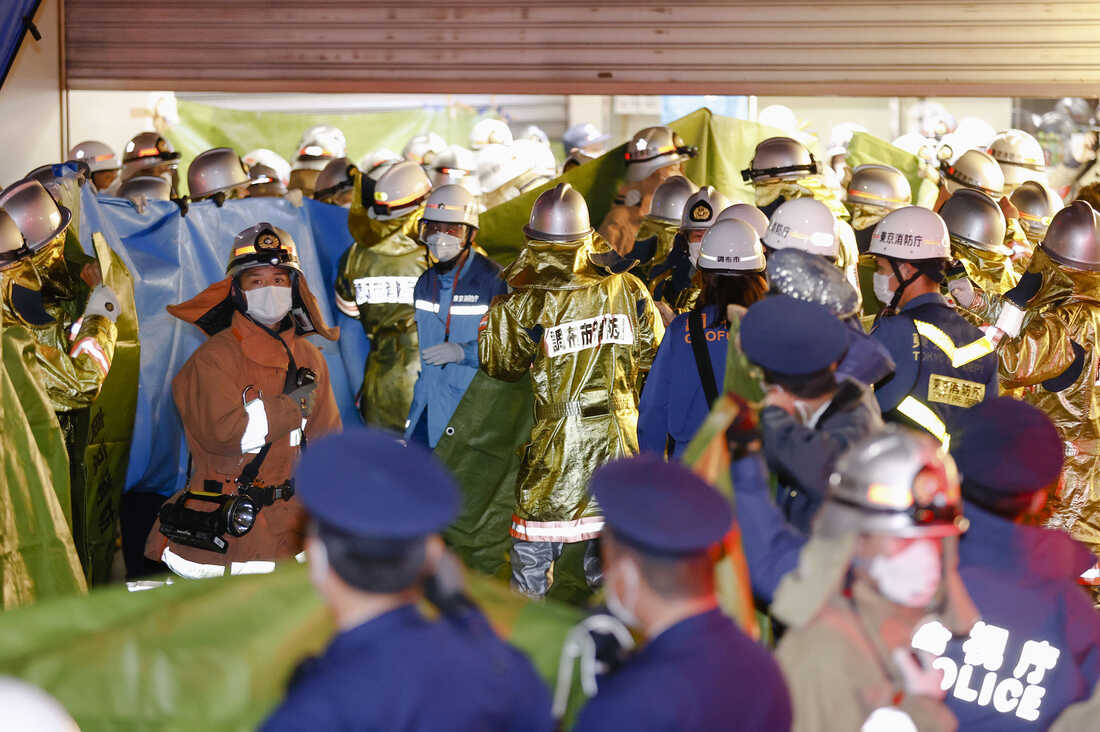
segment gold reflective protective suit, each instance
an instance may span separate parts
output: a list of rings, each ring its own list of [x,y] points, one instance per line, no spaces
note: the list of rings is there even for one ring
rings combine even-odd
[[[509,381],[530,377],[535,397],[535,420],[518,475],[512,536],[523,541],[559,541],[569,543],[594,538],[602,525],[599,509],[586,488],[592,473],[601,463],[637,453],[637,400],[642,381],[652,363],[665,330],[649,292],[640,280],[630,273],[606,274],[592,260],[598,240],[591,235],[572,242],[547,242],[528,239],[519,257],[502,275],[514,291],[498,298],[485,316],[479,336],[480,367],[490,376]]]
[[[599,226],[598,232],[618,254],[627,254],[633,245],[642,222],[643,217],[649,210],[653,194],[663,181],[675,175],[684,175],[681,163],[676,163],[658,168],[642,180],[622,184],[612,206]]]
[[[630,251],[636,254],[640,244],[652,239],[656,239],[654,252],[651,258],[644,262],[639,262],[630,272],[648,283],[650,275],[655,266],[663,262],[672,251],[679,226],[678,222],[668,222],[648,217],[643,219],[635,237],[634,245]]]
[[[786,201],[802,198],[812,198],[825,204],[838,220],[849,221],[850,213],[838,196],[836,191],[828,186],[820,176],[812,175],[796,179],[778,180],[754,184],[756,206],[764,210],[780,198]]]
[[[415,239],[423,206],[401,217],[384,221],[371,218],[361,203],[359,176],[356,176],[355,196],[349,216],[349,229],[356,241],[340,259],[335,289],[337,306],[344,314],[358,319],[370,341],[370,351],[366,360],[359,404],[361,414],[367,424],[404,432],[420,366],[413,294],[415,282],[427,267],[426,251]]]
[[[2,316],[5,324],[25,326],[39,344],[35,351],[42,379],[55,412],[66,412],[90,406],[95,400],[109,371],[117,339],[117,327],[108,317],[90,314],[74,321],[70,308],[58,298],[71,299],[75,288],[64,257],[64,233],[30,257],[17,261],[2,272]]]
[[[1097,377],[1100,355],[1097,335],[1100,331],[1100,273],[1073,269],[1056,264],[1040,248],[1035,251],[1029,271],[1041,273],[1042,281],[1039,291],[1028,303],[1025,324],[1017,338],[1005,339],[1000,350],[1000,370],[1004,388],[1023,388],[1022,398],[1045,412],[1055,424],[1064,443],[1065,462],[1060,483],[1048,502],[1048,526],[1062,529],[1100,555],[1100,384]],[[1084,364],[1074,381],[1056,392],[1047,388],[1063,386],[1049,381],[1064,374],[1075,361],[1074,342],[1084,351]]]
[[[1020,275],[1015,269],[1010,256],[981,250],[952,241],[952,254],[964,269],[967,277],[977,291],[978,299],[969,309],[957,304],[957,312],[973,324],[981,328],[996,321],[994,315],[999,314],[999,304],[1004,294],[1013,288],[1018,283]]]

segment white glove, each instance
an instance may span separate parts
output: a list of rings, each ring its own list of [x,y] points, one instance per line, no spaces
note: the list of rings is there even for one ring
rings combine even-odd
[[[964,308],[970,308],[976,300],[976,294],[972,283],[966,278],[961,278],[948,282],[948,288],[949,294],[954,298],[956,302]]]
[[[1018,337],[1024,320],[1025,312],[1007,300],[1003,303],[1000,315],[994,327],[1013,338]]]
[[[422,350],[422,356],[424,361],[430,365],[443,365],[449,363],[458,363],[464,360],[465,356],[463,349],[459,344],[448,342],[444,342]]]
[[[929,697],[935,699],[943,699],[946,691],[942,689],[943,672],[932,667],[933,656],[927,652],[908,648],[896,648],[892,653],[893,661],[903,677],[904,690],[907,695],[917,695]]]
[[[93,289],[88,301],[84,312],[84,316],[99,315],[106,317],[116,323],[120,310],[120,305],[116,295],[110,288],[104,285],[98,285]]]

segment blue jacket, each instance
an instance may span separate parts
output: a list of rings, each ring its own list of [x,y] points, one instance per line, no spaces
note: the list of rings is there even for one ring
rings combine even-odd
[[[897,367],[893,377],[878,385],[876,396],[885,420],[916,424],[938,437],[962,409],[999,394],[998,360],[992,346],[981,331],[958,315],[939,293],[929,293],[914,298],[895,315],[881,318],[870,334],[888,348]],[[931,411],[931,419],[923,416]]]
[[[474,610],[459,620],[428,621],[413,605],[406,605],[337,635],[322,656],[303,665],[296,674],[284,702],[261,727],[262,732],[372,731],[376,730],[481,732],[533,730],[547,732],[552,729],[549,694],[525,657],[496,637],[482,615]]]
[[[754,597],[765,606],[769,606],[780,580],[798,566],[800,552],[808,539],[788,523],[774,500],[769,485],[769,474],[762,454],[756,453],[731,462],[731,480],[738,523],[741,530],[742,547],[748,567]]]
[[[435,448],[478,368],[478,327],[494,296],[507,292],[507,285],[500,277],[500,266],[473,250],[458,273],[458,285],[454,284],[457,267],[441,273],[437,265],[430,268],[419,277],[414,288],[415,315],[421,352],[446,340],[462,346],[465,356],[464,361],[440,366],[427,364],[421,359],[421,370],[415,385],[405,437],[413,433],[421,419],[426,417],[429,446]]]
[[[858,316],[851,316],[843,321],[849,330],[849,346],[847,352],[837,368],[837,378],[839,382],[844,376],[862,383],[871,386],[890,376],[895,371],[895,363],[890,353],[880,341],[870,336],[864,329]]]
[[[971,525],[960,541],[960,573],[966,588],[980,612],[984,623],[1008,631],[1002,662],[974,658],[967,684],[960,673],[945,701],[959,720],[959,729],[969,732],[1005,732],[1046,729],[1067,705],[1088,698],[1100,678],[1100,616],[1075,578],[1093,563],[1092,553],[1060,531],[1011,523],[968,502],[964,511]],[[1034,665],[1015,673],[1026,641],[1047,642],[1060,652],[1053,669],[1046,671],[1036,685],[1045,690],[1040,699],[1036,690],[1026,691],[1019,702],[1020,692],[1029,686],[1028,675],[1036,670]],[[957,671],[965,668],[964,638],[950,641],[945,655]],[[994,675],[992,698],[982,705],[983,697],[972,693],[981,691],[988,673]],[[1032,722],[1018,714],[1036,718]]]
[[[597,695],[582,708],[573,732],[606,732],[613,729],[634,732],[664,732],[737,730],[741,732],[785,732],[790,729],[792,715],[788,691],[779,667],[769,653],[742,632],[717,608],[678,622],[648,642],[641,651],[612,674],[599,680]]]
[[[665,454],[667,437],[671,437],[674,442],[670,457],[683,451],[710,412],[698,372],[688,329],[688,312],[676,317],[667,328],[648,376],[639,402],[638,439],[640,450]],[[725,375],[728,340],[728,327],[712,327],[717,317],[717,306],[709,305],[702,308],[704,332],[717,388],[721,394]]]

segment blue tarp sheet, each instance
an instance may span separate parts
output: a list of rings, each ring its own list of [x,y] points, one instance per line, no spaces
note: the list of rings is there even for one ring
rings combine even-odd
[[[0,87],[6,78],[27,31],[24,21],[24,17],[31,16],[36,12],[41,0],[6,0],[0,3]]]
[[[334,392],[346,424],[359,419],[353,403],[362,375],[362,359],[365,339],[357,323],[343,316],[338,321],[332,291],[337,262],[352,240],[347,228],[347,212],[341,208],[307,199],[300,208],[281,198],[262,198],[228,201],[220,209],[211,201],[192,204],[185,218],[175,203],[151,201],[142,214],[126,199],[97,197],[85,186],[81,202],[81,241],[86,251],[91,251],[91,233],[102,232],[134,277],[136,303],[140,322],[141,362],[137,412],[126,484],[128,490],[170,494],[184,485],[188,460],[182,428],[170,391],[171,380],[206,336],[196,327],[170,316],[165,306],[187,300],[224,275],[227,256],[236,233],[262,220],[288,231],[297,244],[305,276],[329,323],[340,323],[349,332],[338,345],[316,336],[310,337],[326,356]],[[350,375],[345,363],[345,353],[353,366]]]

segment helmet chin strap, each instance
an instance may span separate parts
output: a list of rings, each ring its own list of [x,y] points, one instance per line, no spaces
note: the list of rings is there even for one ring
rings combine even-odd
[[[898,263],[892,258],[887,258],[898,284],[890,303],[883,311],[892,314],[896,313],[898,307],[905,288],[917,280],[922,274],[920,270],[916,269],[915,273],[908,279],[904,278],[900,270]]]

